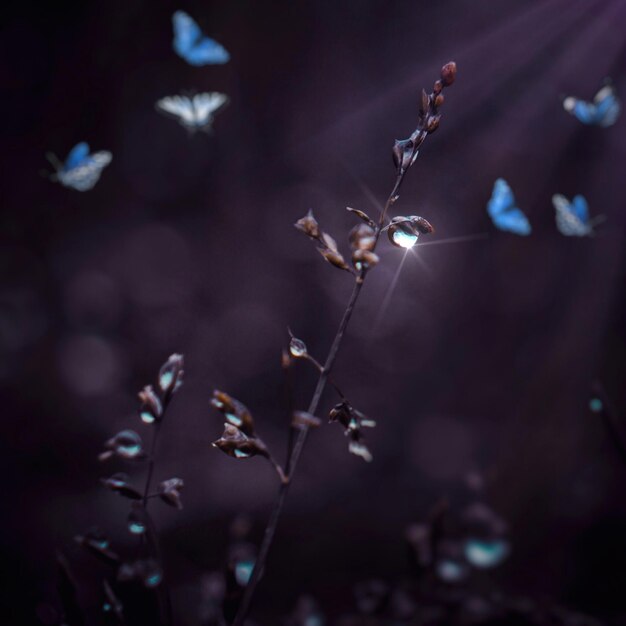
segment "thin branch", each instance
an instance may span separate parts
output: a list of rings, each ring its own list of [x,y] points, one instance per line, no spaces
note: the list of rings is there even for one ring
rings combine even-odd
[[[281,484],[278,496],[268,523],[251,578],[246,587],[242,601],[232,626],[242,626],[249,609],[256,588],[263,574],[268,556],[282,512],[289,488],[308,435],[309,430],[308,426],[303,426],[299,431],[286,467],[288,481]],[[366,277],[366,270],[362,270],[356,277],[351,295],[338,329],[321,372],[308,409],[309,414],[314,415],[317,409],[347,328]],[[380,229],[384,223],[388,210],[394,202],[404,176],[403,172],[397,176],[394,187],[388,198],[380,217],[379,226],[376,232],[376,244],[380,235]]]
[[[413,165],[423,142],[428,134],[435,131],[439,124],[438,108],[443,102],[442,89],[455,81],[456,65],[448,62],[441,70],[441,79],[435,82],[432,93],[428,95],[423,90],[418,127],[408,140],[396,141],[394,148],[394,159],[397,169],[395,184],[382,210],[374,235],[373,253],[377,245],[390,208],[397,199],[399,190],[407,170]],[[263,575],[267,560],[288,492],[308,435],[309,427],[304,424],[298,434],[286,467],[287,480],[281,484],[276,501],[269,520],[250,580],[247,585],[240,605],[232,626],[242,626],[247,615],[257,586]],[[364,266],[356,275],[352,292],[338,329],[322,369],[308,409],[308,414],[315,415],[345,334],[367,275],[368,268]],[[311,232],[306,233],[311,236]]]

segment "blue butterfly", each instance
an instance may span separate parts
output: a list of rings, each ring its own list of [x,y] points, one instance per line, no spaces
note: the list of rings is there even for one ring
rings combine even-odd
[[[204,35],[196,22],[186,13],[182,11],[176,11],[172,17],[174,33],[173,47],[175,52],[190,64],[196,66],[211,64],[224,64],[230,59],[230,55],[224,47],[216,41]]]
[[[501,230],[511,232],[521,236],[525,236],[531,234],[531,226],[527,218],[521,210],[515,206],[515,198],[509,186],[504,179],[500,178],[495,181],[492,195],[487,205],[487,211],[493,222],[496,227]]]
[[[582,123],[588,125],[595,125],[603,127],[608,127],[616,123],[621,111],[621,103],[617,96],[613,85],[608,81],[597,93],[591,103],[574,97],[566,97],[563,101],[563,106],[566,111],[573,115]]]
[[[81,191],[86,191],[92,189],[100,177],[103,170],[112,160],[112,154],[107,151],[100,151],[89,155],[89,145],[85,142],[80,142],[73,147],[66,159],[65,163],[61,163],[55,155],[50,153],[46,156],[55,168],[56,173],[52,175],[51,179],[59,182],[65,186]]]
[[[589,213],[588,204],[586,200],[582,195],[578,195],[573,198],[571,202],[564,196],[556,193],[552,198],[552,200],[556,213],[555,217],[558,230],[565,236],[589,236],[593,234],[593,226],[597,223],[604,220],[604,216],[598,216],[590,220]]]

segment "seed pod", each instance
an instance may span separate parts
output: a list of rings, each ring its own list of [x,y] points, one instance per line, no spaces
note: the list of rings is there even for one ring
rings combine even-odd
[[[107,478],[101,479],[102,484],[109,489],[119,494],[124,497],[134,500],[141,500],[143,496],[141,493],[129,484],[129,476],[123,473],[117,473]]]
[[[242,403],[226,393],[219,390],[214,390],[212,398],[210,402],[213,407],[217,409],[224,415],[228,422],[239,429],[247,435],[254,436],[254,420],[248,408]]]
[[[267,449],[263,443],[258,439],[251,437],[247,437],[241,430],[234,426],[228,423],[224,425],[224,431],[222,436],[212,444],[230,457],[241,459],[259,455],[267,457],[269,456]]]
[[[327,262],[336,267],[343,270],[351,271],[345,260],[342,255],[338,252],[327,248],[318,248],[320,254],[324,257]]]
[[[149,385],[142,390],[141,390],[138,395],[141,405],[139,411],[140,417],[143,422],[148,424],[157,421],[162,417],[163,411],[161,400],[154,391],[153,386]]]
[[[311,238],[316,240],[320,239],[321,235],[321,231],[318,223],[314,217],[311,209],[305,217],[299,219],[293,226]]]
[[[364,212],[358,209],[356,209],[349,207],[345,208],[350,212],[351,212],[357,216],[362,220],[369,226],[373,228],[375,227],[375,222]]]
[[[445,87],[451,86],[454,82],[456,77],[456,63],[452,62],[449,62],[442,67],[441,72],[441,81]]]
[[[163,394],[166,399],[178,390],[182,385],[184,360],[182,355],[178,354],[172,354],[160,369],[158,378],[159,386]]]
[[[376,243],[375,233],[374,229],[366,224],[361,223],[352,228],[349,234],[349,241],[353,250],[373,250]]]
[[[380,259],[375,253],[368,250],[358,249],[354,251],[352,257],[352,261],[356,269],[359,271],[370,269],[376,265],[377,265]]]
[[[183,508],[180,496],[180,492],[184,486],[184,481],[179,478],[171,478],[160,483],[158,489],[159,496],[164,502],[180,510]]]

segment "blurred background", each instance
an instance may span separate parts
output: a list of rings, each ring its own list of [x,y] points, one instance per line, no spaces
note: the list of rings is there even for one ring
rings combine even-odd
[[[510,556],[484,584],[537,600],[553,602],[615,624],[624,623],[626,572],[626,467],[602,419],[588,409],[593,380],[601,380],[619,416],[626,412],[624,255],[626,143],[624,118],[611,128],[585,127],[561,108],[563,94],[591,99],[606,75],[626,95],[626,4],[620,0],[593,0],[285,1],[38,2],[24,0],[11,6],[0,35],[5,193],[1,220],[0,355],[4,465],[2,553],[11,577],[5,585],[7,623],[39,623],[35,607],[54,596],[55,550],[63,549],[86,581],[97,580],[72,537],[96,524],[124,546],[127,502],[103,488],[98,479],[125,467],[96,461],[105,440],[124,427],[150,435],[137,416],[136,395],[173,351],[185,355],[185,384],[173,401],[162,431],[155,479],[184,478],[183,512],[155,504],[152,508],[161,535],[178,622],[195,625],[203,575],[224,563],[229,523],[240,512],[249,515],[258,542],[277,489],[276,476],[262,458],[235,462],[209,445],[221,434],[223,417],[208,405],[213,388],[224,389],[251,408],[264,441],[283,459],[288,419],[280,360],[289,327],[323,361],[352,288],[350,276],[327,265],[292,224],[310,209],[344,249],[354,220],[346,205],[375,214],[394,184],[390,147],[415,129],[419,91],[430,88],[444,62],[458,62],[457,82],[447,92],[440,129],[427,140],[405,181],[394,214],[421,214],[435,225],[437,245],[417,246],[407,259],[385,312],[380,309],[404,252],[381,241],[381,263],[369,276],[335,368],[335,378],[356,406],[379,423],[366,434],[374,462],[350,455],[340,425],[325,425],[310,435],[253,611],[260,624],[287,614],[303,591],[314,594],[331,622],[351,609],[353,584],[372,578],[396,580],[407,574],[405,527],[424,517],[439,497],[461,507],[468,497],[467,474],[484,476],[484,499],[509,525]],[[95,189],[82,194],[47,180],[45,152],[64,157],[79,140],[114,154]],[[230,105],[216,115],[213,134],[191,134],[153,108],[163,95],[214,90],[229,94]],[[224,66],[191,67],[172,52],[171,14],[184,8],[232,54]],[[607,216],[593,238],[564,238],[555,228],[551,196],[585,194],[593,213]],[[506,178],[534,229],[526,238],[495,231],[484,209],[497,177]],[[316,375],[304,366],[295,370],[296,405],[307,408]],[[143,468],[130,467],[134,485],[144,484]],[[323,398],[322,418],[335,401],[329,389]]]

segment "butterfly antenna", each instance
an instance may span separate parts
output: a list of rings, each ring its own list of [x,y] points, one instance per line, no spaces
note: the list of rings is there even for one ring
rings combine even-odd
[[[45,155],[45,157],[57,171],[63,168],[63,164],[62,163],[54,153],[48,152]]]

